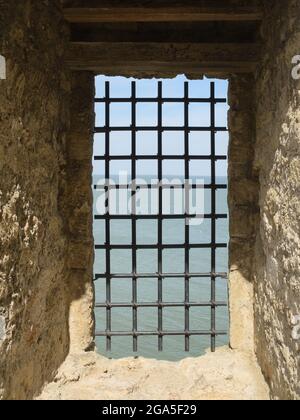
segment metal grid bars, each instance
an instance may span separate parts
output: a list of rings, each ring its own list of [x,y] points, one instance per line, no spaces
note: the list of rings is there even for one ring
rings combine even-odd
[[[217,219],[227,219],[227,214],[217,214],[216,195],[218,190],[227,188],[226,184],[217,184],[216,163],[220,160],[226,160],[227,156],[216,154],[216,132],[227,131],[227,127],[216,127],[216,103],[226,103],[226,98],[215,98],[215,83],[211,81],[209,98],[189,98],[189,82],[185,82],[183,98],[163,98],[163,82],[158,82],[158,98],[136,98],[136,82],[132,82],[131,98],[110,98],[110,83],[106,81],[104,98],[96,98],[94,102],[105,104],[105,127],[95,127],[95,133],[102,133],[105,137],[105,152],[103,156],[94,156],[94,161],[102,161],[105,166],[105,184],[101,188],[105,188],[106,198],[106,214],[95,214],[95,220],[103,220],[105,224],[105,244],[95,244],[96,250],[104,250],[106,257],[106,271],[102,274],[95,273],[95,281],[102,279],[106,280],[106,302],[96,302],[95,307],[106,309],[106,331],[96,331],[96,336],[106,338],[107,352],[112,350],[112,337],[129,336],[133,338],[133,351],[138,352],[138,339],[142,336],[156,336],[158,340],[158,350],[163,351],[164,336],[183,336],[185,340],[185,351],[190,351],[190,337],[195,336],[209,336],[211,341],[211,350],[215,352],[217,336],[227,335],[227,331],[216,330],[216,311],[218,307],[227,307],[227,301],[217,301],[216,290],[216,283],[219,278],[227,278],[227,273],[216,272],[216,253],[218,248],[227,248],[227,243],[217,243]],[[190,211],[189,205],[191,191],[200,187],[190,181],[190,162],[194,160],[198,161],[209,160],[211,167],[211,181],[201,187],[211,192],[211,211],[202,217],[211,221],[210,243],[190,243],[190,230],[188,221],[195,217]],[[185,201],[185,210],[180,214],[165,214],[163,207],[163,191],[171,185],[163,185],[163,160],[176,160],[184,160],[184,183],[171,186],[172,188],[184,189]],[[136,185],[138,160],[150,160],[157,163],[157,172],[158,210],[157,214],[136,214],[136,192],[140,189],[153,189],[153,185]],[[111,189],[131,189],[131,214],[111,214],[109,207]],[[185,220],[184,244],[165,244],[163,240],[163,224],[164,220]],[[131,220],[132,241],[129,245],[113,244],[111,238],[111,220]],[[166,102],[184,104],[184,127],[163,126],[163,106]],[[179,131],[184,132],[184,155],[180,156],[167,155],[163,153],[163,133]],[[130,160],[131,170],[131,184],[111,185],[109,181],[111,176],[110,163],[114,161]],[[176,250],[181,249],[184,253],[184,273],[163,273],[163,252],[167,249]],[[112,103],[126,103],[131,105],[131,127],[110,126],[110,108]],[[157,155],[137,155],[137,135],[139,131],[156,131],[158,140]],[[110,135],[115,131],[119,132],[126,131],[131,133],[131,155],[111,155],[110,150]],[[191,103],[204,103],[210,105],[210,127],[191,126],[189,122],[189,108]],[[163,281],[172,278],[181,278],[184,282],[184,302],[168,302],[163,297]],[[137,224],[139,220],[157,220],[157,244],[140,244],[137,240]],[[210,155],[190,155],[189,136],[193,131],[210,133]],[[190,273],[190,249],[208,249],[210,253],[210,272]],[[130,250],[132,254],[132,270],[130,274],[112,272],[111,256],[112,250]],[[157,103],[157,126],[137,126],[137,103]],[[145,273],[138,272],[137,251],[151,249],[156,250],[158,255],[157,272]],[[132,298],[130,302],[112,302],[112,282],[116,279],[128,279],[132,279]],[[190,281],[194,278],[209,278],[211,286],[210,300],[204,302],[194,301],[190,291]],[[128,308],[132,310],[132,331],[113,331],[112,326],[112,317],[114,308]],[[210,330],[194,330],[190,328],[190,310],[195,307],[210,309]],[[138,284],[141,279],[157,279],[157,301],[144,303],[138,301]],[[176,330],[168,330],[164,328],[164,308],[184,308],[184,325]],[[139,308],[157,308],[157,330],[141,331],[138,327]],[[100,189],[95,184],[94,189]]]

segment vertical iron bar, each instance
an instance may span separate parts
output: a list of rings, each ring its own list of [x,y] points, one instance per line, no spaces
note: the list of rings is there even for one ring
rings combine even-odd
[[[163,133],[162,122],[162,83],[160,80],[158,83],[158,169],[159,191],[159,203],[158,226],[158,335],[158,350],[163,352],[163,338],[162,334],[163,328],[163,309],[161,305],[163,300],[163,287],[162,283],[163,281],[162,276],[163,266],[162,262],[163,254],[163,237],[162,232],[163,226],[163,192],[162,185],[163,169],[163,158],[162,137]]]
[[[105,135],[105,168],[106,202],[106,302],[108,306],[106,312],[106,329],[109,334],[112,328],[111,300],[111,269],[110,246],[110,203],[109,190],[110,168],[110,134],[109,130],[110,124],[110,82],[105,82],[105,126],[106,130]],[[111,350],[111,337],[112,336],[108,335],[106,341],[106,348],[109,353]]]
[[[189,334],[190,326],[190,308],[186,305],[190,300],[190,279],[188,275],[190,270],[190,260],[189,251],[190,233],[189,231],[190,227],[189,220],[186,216],[185,223],[185,305],[186,303],[185,310],[185,351],[189,353],[190,345],[190,338]],[[185,211],[186,215],[190,214],[189,206],[190,194],[190,190],[189,179],[190,175],[189,164],[190,163],[189,156],[189,82],[185,82],[184,87],[184,116],[185,148]]]
[[[136,213],[136,82],[132,82],[132,148],[132,172],[131,176],[132,180],[132,193],[131,200],[132,210],[131,208],[132,216],[132,269],[133,271],[132,288],[133,320],[133,351],[136,352],[138,351],[138,338],[136,334],[138,329],[137,314],[137,276],[136,278],[137,270],[137,250],[136,246],[137,244]]]
[[[215,219],[216,211],[216,191],[215,187],[216,181],[216,162],[215,158],[216,154],[215,145],[215,91],[215,83],[211,81],[211,149],[211,183],[213,187],[211,191],[211,212],[213,216],[211,220],[211,241],[212,245],[211,252],[211,273],[214,274],[216,271],[216,217]],[[215,353],[216,345],[216,337],[215,333],[216,329],[216,309],[215,305],[216,297],[216,279],[214,275],[212,275],[211,278],[211,341],[211,351]]]

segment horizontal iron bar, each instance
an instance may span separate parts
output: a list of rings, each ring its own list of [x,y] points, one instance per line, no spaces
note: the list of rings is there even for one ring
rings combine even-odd
[[[226,302],[182,302],[184,303],[176,302],[169,302],[164,303],[154,302],[150,302],[148,303],[95,303],[95,307],[100,309],[103,308],[155,308],[159,307],[163,308],[170,307],[188,307],[186,308],[193,307],[226,307],[228,306]]]
[[[209,155],[190,155],[187,157],[183,155],[164,155],[160,157],[157,155],[139,155],[135,156],[131,155],[125,155],[105,156],[95,155],[94,158],[95,161],[103,161],[128,160],[134,159],[135,160],[153,160],[157,161],[162,160],[180,160],[184,161],[203,160],[217,161],[218,160],[227,160],[227,156],[223,155],[217,155],[213,156]]]
[[[109,189],[111,190],[118,189],[116,190],[123,189],[156,189],[160,188],[165,189],[182,189],[186,188],[186,184],[166,184],[162,185],[154,184],[140,185],[137,183],[134,187],[134,183],[132,184],[125,185],[117,184],[113,185],[113,184],[109,185],[105,184],[101,185],[94,185],[94,189],[97,190]],[[190,184],[187,186],[191,189],[226,189],[228,188],[227,184]]]
[[[168,220],[173,219],[171,220],[182,219],[214,219],[212,220],[219,219],[227,219],[229,215],[225,214],[208,214],[196,216],[194,215],[161,215],[163,216],[157,215],[113,215],[107,214],[105,215],[96,215],[94,216],[95,220],[104,220],[108,218],[108,219],[117,220],[117,219],[124,220],[155,220],[164,219]]]
[[[229,333],[226,331],[195,331],[177,331],[146,331],[124,332],[120,331],[120,332],[115,331],[109,332],[111,331],[100,331],[96,332],[95,336],[100,337],[128,336],[130,337],[147,336],[204,336],[225,336]]]
[[[229,244],[221,243],[217,243],[215,244],[212,243],[208,244],[161,244],[133,245],[127,244],[129,245],[111,245],[113,244],[100,245],[96,244],[95,247],[96,250],[108,249],[115,250],[127,250],[150,249],[187,249],[185,248],[194,249],[208,249],[227,248]]]
[[[161,103],[159,104],[168,103],[181,103],[183,104],[187,102],[192,103],[211,103],[215,104],[220,103],[227,103],[227,100],[224,98],[189,98],[188,100],[185,98],[165,98],[159,99],[154,97],[152,98],[138,98],[134,99],[130,98],[96,98],[94,103],[136,103],[134,104],[141,103]]]
[[[184,126],[178,127],[179,126],[171,127],[145,126],[140,126],[132,127],[134,126],[120,127],[114,127],[108,126],[110,127],[95,127],[95,129],[94,133],[101,133],[119,131],[131,131],[133,130],[137,132],[140,131],[158,131],[162,132],[167,131],[186,131],[186,128]],[[188,130],[190,132],[198,131],[201,132],[226,132],[229,130],[225,127],[189,127]]]
[[[95,281],[102,279],[108,279],[106,278],[115,279],[126,279],[131,278],[142,279],[165,278],[212,278],[216,279],[218,278],[225,279],[229,278],[227,273],[169,273],[144,273],[138,274],[140,273],[132,274],[121,273],[119,274],[95,274]]]

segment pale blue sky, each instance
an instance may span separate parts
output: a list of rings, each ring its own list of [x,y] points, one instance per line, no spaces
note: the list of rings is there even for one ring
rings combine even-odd
[[[157,126],[157,106],[156,102],[158,81],[163,80],[163,97],[176,98],[184,97],[184,82],[188,80],[182,75],[172,79],[166,79],[136,80],[137,87],[136,98],[154,98],[154,103],[143,103],[137,104],[137,126]],[[131,155],[131,135],[130,131],[131,119],[131,104],[113,103],[110,109],[110,126],[124,126],[129,128],[128,132],[111,132],[110,154],[115,155]],[[164,161],[163,170],[164,176],[175,175],[182,175],[183,169],[183,160],[179,160],[184,150],[184,132],[163,132],[163,154],[178,155],[178,160]],[[131,94],[131,82],[135,80],[131,78],[97,76],[96,81],[96,97],[103,98],[105,93],[105,82],[110,80],[110,97],[129,98]],[[192,103],[189,109],[189,123],[191,127],[196,126],[208,127],[210,123],[210,104]],[[137,154],[155,156],[157,152],[157,132],[151,132],[137,131]],[[173,127],[183,126],[184,120],[183,104],[167,103],[163,105],[163,125]],[[190,132],[190,155],[210,155],[210,132]],[[211,79],[189,81],[189,98],[210,98],[210,85]],[[192,176],[210,176],[210,161],[191,161],[190,172]],[[157,161],[137,161],[137,171],[139,176],[150,175],[157,175]],[[228,133],[220,132],[216,134],[216,153],[220,155],[226,155],[228,146]],[[216,104],[216,126],[227,127],[227,118],[228,104]],[[228,84],[226,80],[215,80],[216,98],[227,98]],[[121,169],[130,172],[131,162],[127,161],[112,161],[111,166],[111,174],[117,174]],[[95,138],[94,155],[105,155],[104,144],[105,139],[103,134],[96,134]],[[96,126],[103,127],[105,119],[105,111],[104,104],[96,104]],[[227,162],[220,160],[217,164],[217,176],[227,176]],[[98,161],[94,163],[94,174],[104,175],[104,162]]]

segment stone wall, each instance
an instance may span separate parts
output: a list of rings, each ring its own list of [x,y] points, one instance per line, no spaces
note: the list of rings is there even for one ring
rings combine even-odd
[[[260,206],[261,210],[260,229],[256,243],[255,274],[255,330],[256,352],[266,378],[270,385],[273,398],[288,399],[300,399],[300,365],[299,361],[300,341],[292,338],[292,317],[300,314],[300,81],[293,80],[291,76],[292,64],[292,57],[300,53],[300,6],[298,0],[280,1],[269,1],[265,1],[266,17],[262,33],[264,47],[261,67],[257,75],[256,91],[257,111],[256,115],[257,125],[256,166],[260,173]]]
[[[64,360],[69,350],[69,296],[67,251],[68,245],[62,206],[64,202],[66,169],[65,152],[69,115],[69,77],[63,65],[66,31],[57,2],[53,0],[40,2],[36,0],[12,1],[0,1],[1,30],[0,51],[7,59],[7,80],[0,80],[0,303],[0,398],[10,399],[30,398],[39,391],[44,383],[52,378],[55,371]]]
[[[67,137],[67,176],[65,210],[64,217],[67,224],[69,241],[68,258],[69,280],[68,284],[70,301],[69,325],[70,331],[70,352],[74,353],[94,349],[94,301],[93,270],[94,256],[93,219],[92,168],[93,142],[95,119],[94,107],[95,87],[94,75],[87,72],[74,72],[71,78],[72,83],[70,127]]]
[[[229,129],[230,137],[228,158],[229,162],[229,189],[228,193],[230,222],[230,242],[229,263],[230,267],[229,282],[230,329],[230,344],[233,349],[250,352],[254,350],[253,275],[254,246],[258,224],[259,215],[258,200],[259,186],[258,175],[254,167],[255,125],[254,100],[254,78],[250,76],[231,76],[229,87]]]

